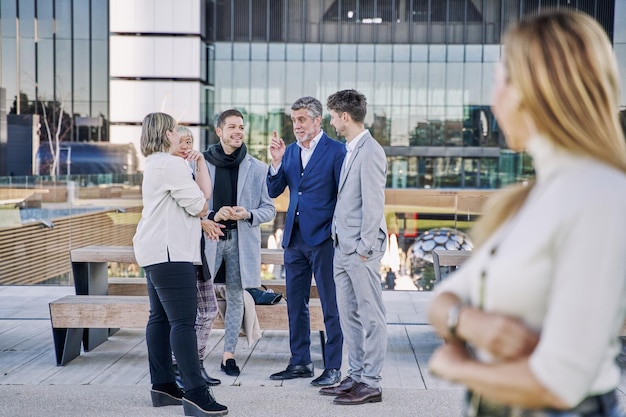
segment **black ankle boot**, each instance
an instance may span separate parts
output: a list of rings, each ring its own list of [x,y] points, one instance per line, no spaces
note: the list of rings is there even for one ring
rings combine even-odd
[[[185,392],[182,401],[185,416],[203,417],[218,416],[224,416],[229,412],[227,407],[216,402],[211,390],[208,386],[202,386]]]
[[[175,383],[167,383],[165,384],[153,384],[151,391],[151,396],[152,402],[154,407],[159,407],[171,405],[181,405],[182,403],[183,392],[179,389]]]

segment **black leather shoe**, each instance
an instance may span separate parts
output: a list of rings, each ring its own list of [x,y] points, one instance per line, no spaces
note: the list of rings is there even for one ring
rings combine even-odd
[[[345,405],[356,405],[368,403],[382,402],[382,388],[373,388],[363,383],[358,383],[351,391],[336,397],[333,402],[336,404]]]
[[[221,384],[221,380],[209,376],[205,369],[203,365],[201,364],[200,366],[201,374],[207,385],[212,386],[216,386]]]
[[[321,375],[315,379],[311,381],[311,384],[315,386],[331,386],[339,383],[341,379],[341,371],[338,369],[325,369]]]
[[[283,380],[299,378],[308,378],[314,376],[314,368],[313,363],[310,363],[306,365],[290,365],[283,371],[270,375],[270,379],[275,380]]]
[[[319,392],[321,395],[334,396],[338,396],[349,392],[356,387],[358,383],[348,376],[337,386],[333,387],[327,387],[321,388]]]
[[[235,360],[231,358],[232,359],[227,359],[225,364],[221,362],[221,370],[230,376],[239,376],[240,374],[240,370],[238,366],[237,367],[236,362]]]

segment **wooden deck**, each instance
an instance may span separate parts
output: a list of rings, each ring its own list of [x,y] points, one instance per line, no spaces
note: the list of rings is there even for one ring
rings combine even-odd
[[[149,384],[149,378],[144,329],[122,329],[107,341],[93,350],[85,353],[63,367],[56,367],[49,316],[48,303],[57,298],[75,293],[73,287],[28,286],[0,286],[0,385],[13,384]],[[427,293],[395,292],[384,292],[387,309],[389,339],[385,375],[390,386],[426,389],[447,386],[444,382],[436,380],[426,372],[426,361],[430,353],[440,342],[424,320],[427,301],[431,295]],[[261,386],[270,383],[268,376],[287,365],[289,357],[288,331],[264,331],[263,336],[255,346],[248,347],[245,338],[241,337],[237,348],[236,359],[243,372],[238,378],[229,377],[218,370],[223,346],[224,330],[214,330],[211,335],[205,366],[210,374],[222,378],[223,383]],[[312,334],[312,353],[316,370],[323,369],[319,338]],[[285,381],[285,384],[309,386],[310,379]]]
[[[181,407],[151,408],[148,391],[150,384],[144,329],[122,329],[97,348],[80,356],[64,366],[56,366],[48,306],[49,302],[62,296],[74,294],[74,287],[34,286],[0,286],[0,415],[91,417],[131,415],[135,417],[169,416],[182,415]],[[308,378],[273,382],[267,377],[287,366],[289,355],[288,331],[263,331],[263,337],[253,346],[247,346],[245,338],[240,337],[235,358],[242,371],[240,377],[228,377],[219,370],[224,330],[214,330],[211,334],[205,366],[209,374],[222,380],[222,385],[213,388],[217,399],[228,406],[232,416],[358,417],[368,413],[379,416],[455,417],[460,416],[463,392],[460,387],[435,378],[427,371],[427,363],[433,351],[441,342],[426,322],[426,309],[433,294],[410,291],[383,291],[383,297],[387,311],[387,327],[388,341],[382,381],[384,399],[382,403],[352,407],[334,406],[331,397],[320,397]],[[312,334],[312,354],[316,377],[323,368],[319,339]],[[619,393],[620,404],[626,405],[626,376],[622,375]],[[619,360],[625,370],[626,357],[623,353]],[[348,366],[344,349],[343,374]]]

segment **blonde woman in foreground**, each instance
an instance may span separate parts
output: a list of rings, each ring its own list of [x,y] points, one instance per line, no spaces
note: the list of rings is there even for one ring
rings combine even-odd
[[[615,360],[621,348],[618,336],[624,320],[626,297],[626,145],[618,117],[619,79],[611,45],[600,24],[582,13],[560,10],[529,17],[513,27],[505,37],[503,59],[497,69],[492,109],[511,149],[527,152],[533,157],[537,182],[504,190],[484,209],[485,215],[475,227],[475,237],[479,247],[463,268],[440,285],[429,310],[430,321],[447,343],[435,351],[429,365],[433,374],[468,387],[466,416],[624,417],[617,404],[615,390],[620,380],[620,369]]]

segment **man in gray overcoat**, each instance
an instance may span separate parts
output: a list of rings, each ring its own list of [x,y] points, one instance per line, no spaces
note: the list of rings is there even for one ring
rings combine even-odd
[[[211,276],[215,277],[223,261],[225,266],[226,298],[224,351],[220,370],[231,376],[238,376],[240,371],[234,359],[234,354],[243,318],[243,289],[260,287],[261,249],[261,239],[260,224],[271,221],[276,216],[273,201],[269,196],[265,179],[268,168],[266,164],[248,154],[244,143],[245,133],[243,115],[237,110],[231,109],[223,112],[217,117],[216,134],[220,138],[220,142],[210,147],[204,154],[213,184],[213,191],[209,204],[209,219],[223,226],[223,235],[217,240],[207,240],[205,252]]]

